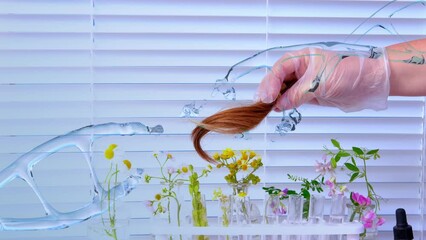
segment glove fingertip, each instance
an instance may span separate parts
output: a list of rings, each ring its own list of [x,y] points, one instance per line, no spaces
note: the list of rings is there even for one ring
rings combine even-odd
[[[290,104],[290,102],[287,96],[285,94],[278,99],[274,110],[277,111],[277,110],[280,111],[291,109],[293,108],[292,104]]]
[[[254,99],[255,102],[270,103],[272,103],[274,100],[271,94],[270,94],[266,92],[262,91],[263,92],[259,92],[255,94],[253,99]]]

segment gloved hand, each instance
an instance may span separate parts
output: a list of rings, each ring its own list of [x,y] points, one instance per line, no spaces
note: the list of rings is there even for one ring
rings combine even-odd
[[[365,53],[332,51],[319,48],[310,47],[284,54],[274,65],[272,69],[264,78],[260,84],[257,94],[258,100],[266,103],[270,103],[276,100],[275,110],[280,111],[298,107],[305,103],[336,107],[346,112],[357,111],[364,109],[382,110],[387,108],[387,99],[390,89],[389,79],[390,75],[388,60],[384,49],[375,48],[371,55]],[[278,96],[283,82],[288,85],[292,85],[282,96]]]

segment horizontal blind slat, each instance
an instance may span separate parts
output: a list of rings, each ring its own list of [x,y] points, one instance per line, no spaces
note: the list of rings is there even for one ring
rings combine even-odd
[[[217,17],[189,17],[185,16],[181,17],[173,16],[165,16],[161,17],[151,16],[96,16],[95,22],[96,22],[95,32],[98,33],[266,33],[266,17],[231,17],[227,18]],[[173,22],[173,28],[170,28],[170,23]]]
[[[51,14],[55,15],[59,14],[68,15],[75,15],[88,14],[92,11],[92,7],[89,1],[84,0],[62,1],[58,5],[58,2],[54,0],[32,1],[30,0],[0,0],[0,14],[20,14],[24,15],[47,14]]]
[[[91,54],[89,50],[85,51],[82,50],[78,51],[69,50],[71,51],[48,51],[36,50],[32,51],[16,50],[0,50],[0,54],[3,56],[0,60],[0,68],[6,67],[10,68],[11,67],[83,67],[91,65]]]
[[[314,1],[310,0],[306,1],[300,1],[294,2],[290,1],[270,0],[269,3],[269,15],[273,17],[304,17],[343,18],[355,18],[366,19],[379,9],[383,7],[391,1]],[[378,18],[387,19],[393,13],[405,7],[409,4],[413,4],[413,6],[409,8],[409,11],[401,11],[392,16],[392,19],[397,18],[425,18],[424,12],[421,7],[421,2],[411,1],[396,1],[376,14],[373,18]],[[330,11],[330,9],[335,9],[338,8],[338,11]]]
[[[91,20],[90,15],[17,15],[13,14],[1,15],[0,13],[0,33],[7,32],[13,32],[11,33],[20,32],[27,33],[31,32],[54,33],[61,33],[90,32],[92,28],[92,24]],[[27,24],[30,22],[32,24]]]

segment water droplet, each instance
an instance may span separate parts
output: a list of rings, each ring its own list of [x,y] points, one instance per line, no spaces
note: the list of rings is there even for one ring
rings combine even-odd
[[[198,107],[195,106],[195,101],[194,101],[189,104],[184,105],[181,112],[180,117],[190,118],[191,117],[195,117],[199,116],[200,110],[202,107],[202,105],[201,105]]]

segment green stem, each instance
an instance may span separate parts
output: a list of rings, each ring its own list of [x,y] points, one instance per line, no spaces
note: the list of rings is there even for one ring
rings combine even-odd
[[[271,196],[269,196],[265,204],[264,215],[265,220],[266,224],[269,224],[268,216],[267,215],[267,210],[269,205],[270,199],[271,201]]]
[[[111,198],[111,194],[116,194],[111,192],[111,182],[114,178],[113,186],[117,185],[118,179],[118,174],[119,172],[117,164],[115,166],[115,171],[113,171],[114,163],[110,163],[110,168],[105,178],[105,179],[104,183],[107,184],[107,201],[108,207],[107,205],[108,211],[109,224],[110,225],[106,224],[104,217],[101,218],[103,227],[104,227],[104,231],[106,235],[114,239],[114,240],[118,240],[118,238],[116,228],[116,206],[115,199]],[[104,198],[101,202],[102,205],[104,201]]]
[[[155,157],[155,158],[160,166],[160,172],[163,178],[164,179],[166,180],[167,179],[163,172],[163,169],[167,161],[167,160],[162,164],[158,158],[159,157]]]
[[[352,222],[354,221],[356,213],[357,213],[354,209],[350,217],[349,221]]]
[[[171,222],[171,211],[170,206],[171,202],[170,199],[172,199],[176,202],[177,208],[177,225],[180,226],[180,217],[181,205],[179,201],[175,195],[176,195],[175,193],[173,194],[172,188],[169,184],[169,190],[168,188],[169,194],[166,196],[167,200],[167,204],[168,220],[169,225]]]
[[[367,175],[367,166],[365,157],[362,157],[364,166],[363,168],[364,170],[364,177],[367,188],[368,193],[368,197],[370,197],[375,203],[375,210],[378,211],[376,210],[380,209],[380,203],[377,198],[377,196],[374,190],[375,189],[370,188],[370,187]]]
[[[112,230],[112,236],[114,240],[118,240],[117,232],[115,226]]]
[[[222,225],[226,227],[230,226],[229,225],[229,221],[228,212],[229,211],[226,206],[223,206],[221,207],[222,211]]]

